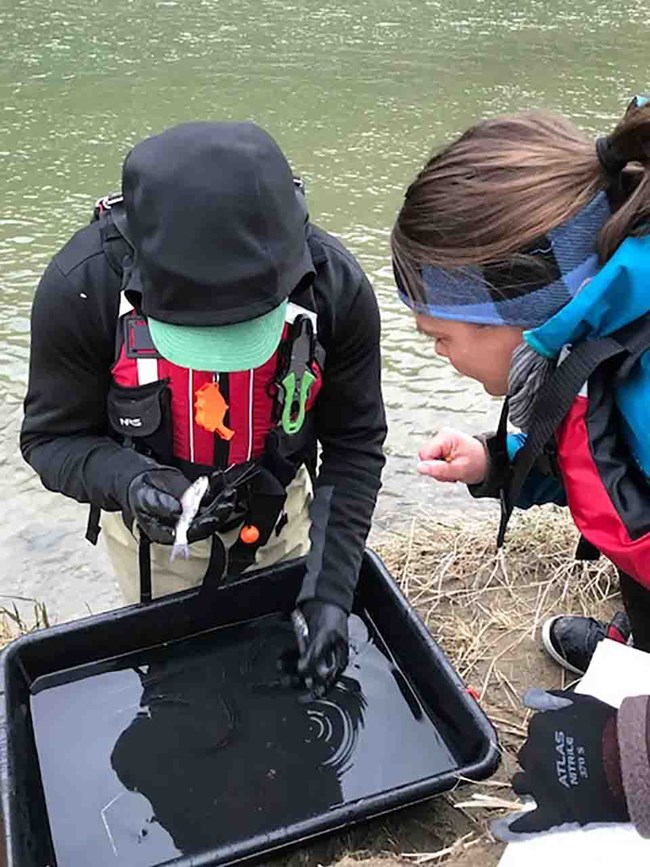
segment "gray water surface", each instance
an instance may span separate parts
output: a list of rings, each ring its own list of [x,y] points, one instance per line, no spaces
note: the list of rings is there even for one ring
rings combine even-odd
[[[49,258],[74,230],[88,220],[95,198],[119,187],[121,161],[132,143],[169,125],[191,119],[254,119],[275,135],[294,167],[306,178],[312,219],[342,238],[360,260],[376,287],[383,314],[385,391],[391,427],[388,464],[377,519],[379,529],[423,502],[440,510],[477,508],[461,487],[440,487],[413,474],[418,443],[446,422],[479,431],[492,426],[498,408],[477,385],[462,380],[433,355],[431,344],[415,334],[410,315],[394,298],[387,239],[403,190],[432,149],[482,115],[541,106],[566,112],[593,134],[609,129],[631,94],[647,87],[649,30],[647,0],[620,0],[616,4],[584,0],[370,0],[290,3],[277,0],[111,0],[2,0],[0,14],[3,49],[0,55],[0,463],[3,468],[3,519],[0,523],[0,593],[39,598],[59,620],[118,604],[120,599],[102,553],[84,542],[85,508],[45,491],[18,454],[17,437],[27,376],[29,308],[35,285]]]

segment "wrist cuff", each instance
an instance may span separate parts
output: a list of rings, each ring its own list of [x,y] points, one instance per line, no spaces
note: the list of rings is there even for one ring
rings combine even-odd
[[[470,494],[475,498],[489,497],[494,498],[499,498],[501,490],[507,485],[511,471],[510,465],[504,443],[498,434],[480,434],[473,437],[482,443],[487,457],[487,465],[485,478],[481,483],[467,486]]]

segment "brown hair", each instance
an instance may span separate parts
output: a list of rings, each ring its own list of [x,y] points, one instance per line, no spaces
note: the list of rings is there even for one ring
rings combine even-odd
[[[390,238],[395,267],[410,295],[420,281],[409,278],[427,264],[451,269],[471,265],[512,261],[513,255],[573,216],[601,190],[618,189],[617,208],[600,232],[597,248],[602,261],[606,261],[627,235],[640,230],[650,221],[650,104],[638,108],[633,102],[606,142],[609,155],[626,169],[615,177],[602,166],[594,144],[569,120],[545,111],[536,111],[483,121],[470,128],[462,136],[434,155],[409,187]]]

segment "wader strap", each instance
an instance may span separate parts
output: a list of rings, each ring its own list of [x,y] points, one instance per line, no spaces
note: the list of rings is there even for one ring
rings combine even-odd
[[[228,574],[234,576],[238,575],[254,564],[257,550],[267,543],[281,515],[286,499],[286,490],[278,480],[269,471],[262,471],[255,479],[251,485],[249,509],[245,520],[248,525],[255,526],[259,532],[259,539],[253,544],[246,544],[240,536],[232,546],[228,554]]]
[[[211,547],[210,556],[206,572],[203,579],[201,589],[219,586],[223,581],[226,571],[228,560],[227,552],[223,543],[217,535],[213,535],[211,539]]]
[[[144,533],[140,532],[138,551],[139,570],[140,580],[140,602],[143,603],[152,601],[152,584],[151,561],[150,547],[151,543]]]
[[[85,537],[92,545],[96,545],[101,531],[100,521],[101,511],[99,507],[91,505],[89,509],[87,525]]]
[[[646,316],[612,336],[585,341],[579,344],[556,369],[541,388],[533,408],[532,421],[525,444],[515,457],[511,479],[503,497],[501,519],[497,541],[498,548],[503,544],[508,522],[526,479],[535,463],[565,417],[583,386],[598,367],[606,361],[622,356],[621,369],[629,373],[629,364],[637,361],[650,345],[650,316]]]

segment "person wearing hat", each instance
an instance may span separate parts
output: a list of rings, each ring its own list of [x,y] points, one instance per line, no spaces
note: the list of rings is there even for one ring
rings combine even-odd
[[[91,506],[87,538],[96,541],[101,524],[109,555],[127,601],[133,602],[208,583],[218,584],[283,560],[306,556],[306,573],[297,602],[308,623],[309,640],[300,665],[306,673],[328,686],[347,660],[347,620],[381,477],[386,424],[380,384],[379,315],[374,293],[359,265],[339,241],[309,222],[304,195],[276,141],[253,123],[195,122],[177,126],[136,144],[124,161],[122,195],[100,200],[93,223],[77,232],[49,264],[38,286],[32,310],[30,375],[21,438],[22,453],[47,487]],[[179,541],[188,522],[189,559],[170,558],[170,546]],[[203,475],[209,479],[208,491],[197,499],[189,485]]]

